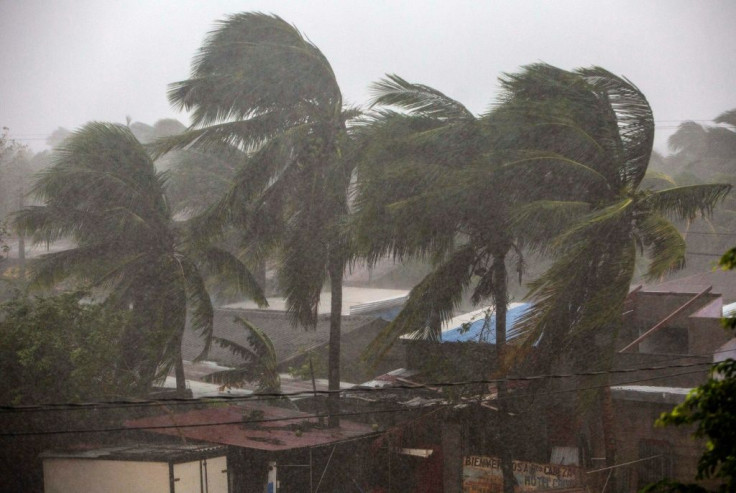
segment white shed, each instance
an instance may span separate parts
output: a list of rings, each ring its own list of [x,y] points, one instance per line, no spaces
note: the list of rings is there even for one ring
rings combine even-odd
[[[229,493],[226,446],[194,445],[141,445],[105,448],[82,451],[63,452],[47,451],[42,454],[44,481],[44,492],[49,493],[70,493],[74,492],[103,493]]]

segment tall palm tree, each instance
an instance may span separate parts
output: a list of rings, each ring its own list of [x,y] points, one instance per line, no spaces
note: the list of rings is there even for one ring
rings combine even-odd
[[[597,67],[569,72],[543,64],[537,64],[502,79],[504,94],[500,111],[507,115],[509,123],[526,130],[518,136],[521,150],[534,149],[533,156],[521,158],[537,162],[536,170],[525,171],[526,182],[540,187],[539,200],[525,206],[516,219],[516,224],[527,229],[529,244],[551,255],[554,261],[549,269],[531,284],[530,297],[534,304],[518,325],[527,332],[525,348],[538,343],[545,368],[563,356],[579,368],[598,364],[600,369],[609,369],[617,329],[621,324],[623,306],[639,254],[647,260],[646,279],[656,279],[683,266],[685,255],[685,242],[669,218],[690,220],[699,215],[707,216],[731,188],[728,184],[691,185],[660,190],[644,189],[642,185],[651,155],[654,135],[654,120],[650,106],[641,91],[629,81]],[[593,336],[607,330],[611,334],[608,350],[591,351],[596,345]],[[614,461],[615,450],[607,448],[607,462]],[[611,433],[604,422],[604,433]]]
[[[514,232],[510,227],[510,210],[514,201],[495,173],[501,161],[488,156],[503,145],[493,113],[478,118],[460,103],[431,87],[409,82],[393,74],[374,84],[374,104],[397,108],[402,112],[381,111],[359,132],[356,159],[359,164],[355,221],[355,242],[370,263],[390,255],[402,259],[415,256],[428,256],[434,259],[435,267],[411,292],[405,306],[396,319],[385,328],[367,349],[369,355],[379,357],[389,349],[401,335],[411,333],[429,340],[440,340],[441,322],[451,318],[465,291],[470,291],[474,303],[491,298],[495,312],[497,361],[503,361],[506,344],[507,280],[507,257],[516,256],[520,272],[521,256]],[[505,383],[500,383],[499,390],[501,444],[508,444],[506,420],[507,406]],[[505,491],[513,491],[513,476],[510,450],[504,446],[502,452]]]
[[[242,161],[230,192],[206,214],[206,224],[211,235],[221,231],[224,224],[233,224],[265,248],[277,246],[280,257],[279,278],[293,322],[310,328],[315,326],[321,289],[328,280],[331,287],[331,305],[329,355],[329,390],[339,391],[340,365],[340,329],[342,302],[342,280],[348,256],[348,245],[338,226],[348,213],[348,191],[353,167],[344,157],[349,138],[347,123],[358,111],[343,108],[343,99],[333,71],[323,53],[294,27],[278,17],[259,13],[243,13],[226,17],[207,38],[194,60],[190,79],[172,84],[168,97],[175,106],[192,112],[192,126],[183,134],[159,143],[159,152],[188,147],[206,149],[212,146],[229,145],[242,151]],[[328,400],[331,426],[338,426],[338,395],[334,392]]]
[[[211,343],[213,310],[203,277],[203,268],[224,275],[239,289],[261,303],[266,302],[250,273],[238,260],[227,252],[191,237],[184,226],[173,221],[164,190],[166,175],[155,171],[153,160],[127,127],[104,123],[89,123],[66,140],[54,152],[53,165],[41,173],[32,191],[46,205],[29,207],[19,212],[15,219],[16,226],[39,242],[51,242],[64,238],[73,239],[74,248],[42,256],[32,263],[32,285],[41,287],[55,285],[66,279],[77,279],[96,287],[109,304],[133,311],[133,322],[124,335],[124,367],[139,377],[141,391],[145,391],[156,378],[166,374],[174,365],[178,390],[183,390],[185,385],[181,355],[181,341],[188,313],[193,328],[205,338],[204,357]]]
[[[544,333],[542,344],[560,347],[563,335],[587,333],[618,317],[632,277],[636,254],[640,251],[649,261],[645,278],[654,279],[682,266],[685,250],[684,240],[666,217],[691,219],[700,214],[708,215],[730,189],[729,184],[703,184],[655,190],[641,188],[650,159],[654,134],[654,120],[647,99],[631,82],[598,67],[569,72],[544,64],[535,64],[502,79],[504,94],[500,110],[511,124],[526,128],[518,143],[521,147],[534,150],[533,155],[519,159],[536,163],[534,168],[521,168],[526,181],[540,187],[539,199],[525,206],[514,222],[528,227],[526,238],[535,246],[553,254],[556,260],[547,272],[532,284],[531,297],[536,300],[534,309],[527,312],[523,325],[534,329],[530,341]]]

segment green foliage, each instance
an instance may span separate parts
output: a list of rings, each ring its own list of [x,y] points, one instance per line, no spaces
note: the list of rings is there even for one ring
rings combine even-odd
[[[214,342],[220,346],[229,350],[243,359],[243,363],[238,368],[216,372],[206,376],[204,380],[219,384],[223,387],[240,387],[249,382],[258,382],[258,392],[280,392],[280,377],[277,370],[278,360],[272,342],[262,330],[241,317],[235,317],[235,321],[242,326],[243,330],[247,333],[248,347],[243,346],[228,339],[213,337]]]
[[[560,354],[560,348],[571,348],[620,317],[622,305],[634,273],[637,254],[647,259],[646,279],[656,279],[684,265],[686,243],[667,218],[686,220],[709,215],[731,188],[728,184],[696,185],[659,190],[643,189],[642,185],[652,153],[654,119],[645,95],[629,81],[598,67],[568,71],[536,63],[502,79],[504,94],[495,115],[512,128],[521,156],[505,165],[508,170],[526,177],[523,189],[538,196],[539,205],[533,202],[524,207],[514,222],[532,235],[526,235],[527,245],[556,259],[549,270],[531,284],[529,296],[535,305],[520,321],[519,328],[528,330],[527,347],[544,334],[539,346],[546,354]]]
[[[35,404],[55,402],[76,402],[114,398],[130,394],[134,376],[124,371],[121,362],[122,337],[130,320],[126,313],[87,301],[86,294],[77,292],[46,298],[35,298],[18,294],[13,300],[0,304],[0,364],[3,377],[0,381],[0,402],[4,404]]]
[[[348,199],[353,164],[345,157],[350,140],[346,123],[357,115],[355,110],[343,107],[342,95],[332,68],[323,53],[294,27],[277,16],[260,13],[239,13],[222,20],[206,39],[193,61],[191,78],[170,85],[169,101],[180,109],[190,111],[192,125],[184,134],[161,140],[156,147],[159,153],[186,148],[205,151],[228,149],[243,153],[230,191],[203,216],[200,223],[209,236],[221,237],[227,225],[239,228],[251,256],[260,260],[278,248],[279,264],[278,277],[292,322],[311,329],[317,323],[317,308],[323,287],[329,278],[333,295],[330,346],[330,388],[339,387],[339,358],[340,308],[337,303],[341,296],[342,279],[348,258],[349,246],[339,227],[348,214]],[[338,398],[336,394],[330,401],[334,410]]]
[[[62,238],[74,240],[74,248],[42,256],[31,263],[31,285],[35,287],[53,286],[66,279],[95,286],[111,305],[132,311],[134,317],[123,338],[124,359],[128,369],[138,374],[141,391],[145,391],[154,379],[166,374],[173,364],[181,361],[181,338],[188,313],[192,328],[205,338],[205,354],[209,347],[212,334],[212,307],[200,268],[206,267],[228,276],[239,291],[249,294],[258,302],[264,302],[263,295],[252,277],[232,255],[211,246],[206,240],[192,237],[185,225],[175,223],[164,191],[165,175],[157,172],[147,151],[126,126],[102,123],[90,123],[64,140],[55,150],[53,166],[43,171],[33,189],[45,205],[26,208],[17,214],[15,224],[19,231],[31,235],[36,243],[52,242]]]
[[[498,173],[503,164],[499,157],[507,144],[496,130],[492,114],[477,118],[460,103],[430,87],[409,82],[396,75],[390,75],[373,85],[374,104],[397,108],[400,112],[384,109],[374,115],[357,131],[358,191],[355,216],[352,224],[356,246],[370,264],[389,256],[402,260],[416,258],[432,260],[433,271],[414,287],[401,314],[385,328],[366,350],[366,357],[380,358],[402,335],[411,333],[429,340],[438,340],[442,321],[449,319],[466,291],[470,291],[474,304],[492,298],[495,304],[505,304],[508,297],[506,290],[506,257],[517,256],[517,271],[521,272],[522,259],[516,233],[510,226],[509,211],[514,205],[513,188],[508,176]]]
[[[280,257],[279,280],[294,322],[310,327],[316,323],[316,307],[331,262],[341,278],[346,260],[345,244],[338,227],[348,211],[348,188],[352,171],[349,160],[341,159],[348,144],[346,121],[354,116],[354,111],[343,107],[341,93],[333,72],[322,52],[291,25],[279,17],[258,13],[239,13],[222,20],[205,41],[193,61],[191,78],[171,85],[168,98],[175,106],[192,112],[192,125],[185,133],[158,141],[156,148],[160,154],[183,148],[223,153],[238,166],[230,188],[223,198],[207,211],[200,223],[208,235],[221,235],[227,225],[233,225],[240,229],[251,251],[256,250],[261,257],[278,245]]]

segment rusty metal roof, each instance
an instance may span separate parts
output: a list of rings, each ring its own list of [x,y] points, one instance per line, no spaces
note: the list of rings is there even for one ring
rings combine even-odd
[[[128,421],[124,424],[130,428],[142,428],[152,432],[221,444],[267,451],[277,451],[322,446],[375,434],[370,426],[341,419],[340,428],[325,428],[320,425],[317,419],[308,414],[293,410],[252,403],[244,405],[197,410],[179,414],[169,414]]]

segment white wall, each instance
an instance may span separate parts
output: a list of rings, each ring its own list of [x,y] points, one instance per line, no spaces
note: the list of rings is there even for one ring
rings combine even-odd
[[[74,459],[49,458],[44,460],[44,493],[169,493],[169,472],[167,463]],[[197,488],[199,488],[199,476],[197,476]]]

